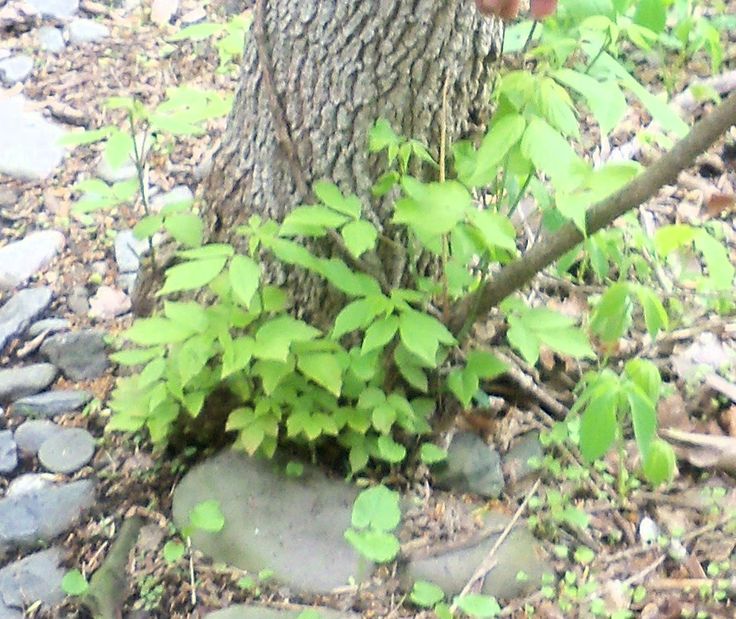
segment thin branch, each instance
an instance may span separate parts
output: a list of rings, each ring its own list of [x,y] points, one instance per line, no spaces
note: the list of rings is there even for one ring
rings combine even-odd
[[[610,224],[616,219],[627,212],[642,205],[657,194],[661,187],[676,180],[679,173],[688,167],[736,122],[736,92],[734,92],[710,114],[698,121],[688,134],[670,150],[644,172],[619,191],[591,207],[587,213],[586,226],[587,234],[591,235]],[[568,222],[554,234],[542,240],[520,258],[502,268],[495,277],[474,294],[465,299],[453,316],[449,326],[454,333],[465,336],[463,325],[471,324],[486,314],[508,296],[526,285],[534,276],[584,240],[584,236],[574,223]]]

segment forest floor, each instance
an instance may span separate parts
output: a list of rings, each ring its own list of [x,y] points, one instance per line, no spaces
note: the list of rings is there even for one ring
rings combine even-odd
[[[670,388],[659,409],[661,427],[695,434],[678,436],[679,472],[673,485],[656,491],[634,483],[624,498],[615,491],[617,463],[612,459],[581,483],[578,478],[582,465],[577,451],[550,447],[555,456],[540,474],[538,517],[534,529],[555,568],[559,582],[522,599],[501,600],[505,616],[574,617],[591,616],[588,601],[596,594],[611,608],[622,602],[626,587],[637,589],[630,608],[636,617],[736,617],[736,412],[736,361],[716,381],[694,376],[695,365],[717,372],[736,354],[736,319],[699,306],[681,290],[685,320],[652,343],[642,330],[622,342],[617,358],[646,357],[657,362]],[[202,9],[198,2],[158,2],[164,16],[157,25],[149,20],[147,6],[126,12],[95,2],[82,2],[82,10],[110,28],[111,35],[98,42],[67,49],[63,54],[40,54],[33,29],[9,29],[2,46],[27,50],[41,60],[29,81],[15,88],[57,118],[93,129],[121,119],[103,106],[110,96],[134,96],[150,107],[164,100],[167,87],[184,84],[229,94],[235,90],[237,72],[218,72],[218,54],[208,40],[168,43],[166,38],[181,29],[181,18],[203,9],[210,21],[223,22],[243,8],[215,0]],[[17,197],[12,206],[3,210],[3,241],[18,238],[34,227],[63,226],[67,238],[65,250],[40,279],[59,293],[58,314],[69,318],[75,329],[93,325],[113,335],[130,325],[131,315],[95,321],[70,307],[68,291],[118,285],[112,247],[114,231],[131,228],[141,216],[138,207],[121,206],[80,218],[73,213],[76,180],[92,175],[101,154],[98,144],[74,149],[54,177],[39,183],[0,177],[0,183]],[[158,548],[151,548],[130,567],[124,617],[199,617],[203,611],[254,600],[277,609],[310,602],[361,613],[365,618],[425,616],[409,603],[388,568],[381,568],[370,586],[319,598],[286,597],[279,585],[265,582],[255,590],[236,586],[239,575],[194,556],[197,602],[193,608],[189,565],[169,566]],[[89,575],[102,563],[117,525],[136,512],[170,529],[172,490],[189,466],[203,457],[192,450],[167,462],[156,461],[147,442],[107,433],[94,460],[80,475],[94,475],[98,480],[98,500],[61,544],[70,550],[70,566],[82,566]],[[551,430],[573,401],[571,387],[581,374],[578,365],[549,354],[536,370],[517,360],[511,382],[498,387],[497,396],[509,396],[497,412],[495,440],[502,452],[522,429]],[[645,227],[677,222],[698,224],[713,214],[711,204],[732,201],[736,184],[736,135],[730,134],[642,210]],[[664,83],[676,93],[707,78],[732,79],[736,67],[736,28],[722,34],[726,55],[716,77],[702,51],[683,61],[640,54],[636,77],[658,92]],[[183,138],[152,154],[148,183],[164,192],[181,185],[196,189],[199,167],[216,144],[226,120],[213,121],[206,136]],[[537,302],[580,317],[589,297],[603,289],[573,285],[549,274],[538,280],[531,294]],[[97,405],[65,420],[102,437],[108,415],[104,405],[115,378],[111,372],[81,385],[95,395]],[[624,146],[649,123],[647,115],[634,105],[610,144]],[[529,491],[528,486],[503,496],[497,506],[512,514]],[[559,515],[570,507],[589,516],[587,527],[576,528]],[[71,600],[55,609],[56,616],[85,617],[87,611]],[[725,240],[736,260],[736,228],[732,209],[724,220],[731,225]],[[588,140],[593,158],[603,156],[592,124]],[[561,550],[583,546],[593,550],[593,557],[575,556]],[[708,113],[708,103],[689,109],[691,119]],[[491,320],[477,335],[489,341],[495,331]],[[637,465],[633,450],[626,451],[626,469],[632,471]],[[95,263],[106,265],[99,281],[91,277]],[[644,149],[637,157],[648,163],[657,152]],[[12,366],[17,349],[2,360]],[[520,61],[512,55],[504,61],[511,66]],[[736,2],[729,0],[729,12],[736,15]],[[167,9],[174,9],[170,25],[165,18]]]

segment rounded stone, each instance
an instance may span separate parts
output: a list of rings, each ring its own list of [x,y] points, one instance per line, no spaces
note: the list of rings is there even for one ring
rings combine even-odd
[[[94,454],[95,446],[94,438],[86,430],[79,428],[69,428],[61,431],[44,442],[38,452],[39,460],[43,466],[51,472],[69,474],[77,471],[89,462]]]
[[[47,419],[33,419],[23,422],[15,431],[14,437],[17,445],[21,452],[31,455],[36,455],[44,442],[61,432],[63,432],[63,428],[52,421]]]

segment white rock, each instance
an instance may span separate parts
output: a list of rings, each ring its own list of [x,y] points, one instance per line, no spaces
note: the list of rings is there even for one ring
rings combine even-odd
[[[33,59],[29,56],[20,54],[0,61],[0,76],[5,84],[10,85],[23,81],[31,74],[33,67]]]

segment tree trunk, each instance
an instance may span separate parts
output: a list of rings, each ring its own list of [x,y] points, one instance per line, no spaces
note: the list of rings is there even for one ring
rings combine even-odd
[[[368,131],[377,119],[386,118],[398,134],[424,142],[436,158],[439,152],[444,90],[447,102],[446,134],[447,144],[467,134],[474,123],[483,123],[487,116],[491,81],[501,42],[501,22],[480,16],[472,0],[395,0],[391,2],[367,2],[363,0],[257,0],[253,24],[246,43],[238,91],[220,147],[214,155],[212,169],[203,184],[204,215],[211,241],[233,241],[235,229],[254,214],[281,220],[290,209],[309,200],[312,183],[323,178],[335,182],[344,194],[355,193],[363,202],[365,215],[384,232],[389,215],[378,200],[372,199],[370,189],[382,171],[384,159],[367,152]]]

